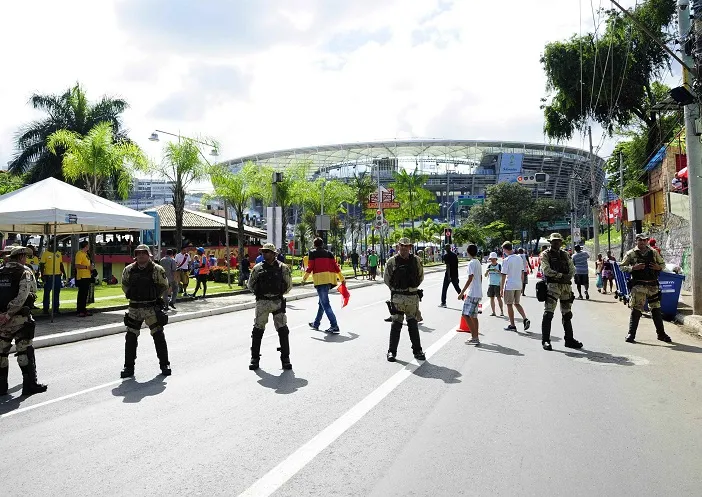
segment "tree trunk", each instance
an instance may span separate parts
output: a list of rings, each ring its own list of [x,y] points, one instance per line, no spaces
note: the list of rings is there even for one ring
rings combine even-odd
[[[183,216],[185,201],[185,191],[179,178],[177,180],[173,190],[173,203],[175,214],[175,237],[174,242],[176,250],[180,250],[183,245]]]
[[[238,204],[234,206],[236,213],[237,219],[238,255],[237,259],[240,260],[243,258],[244,252],[244,238],[245,234],[244,227],[244,205]]]

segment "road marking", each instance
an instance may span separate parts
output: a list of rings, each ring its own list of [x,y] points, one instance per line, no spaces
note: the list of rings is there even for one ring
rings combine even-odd
[[[0,415],[0,419],[12,416],[58,402],[87,393],[104,388],[122,383],[126,380],[120,379],[100,385],[66,395],[30,406],[22,408]]]
[[[330,425],[272,469],[241,494],[238,497],[265,497],[270,496],[357,422],[391,393],[420,366],[414,359],[404,368],[396,373]],[[449,331],[427,349],[425,353],[428,359],[456,336],[455,326],[452,326]]]

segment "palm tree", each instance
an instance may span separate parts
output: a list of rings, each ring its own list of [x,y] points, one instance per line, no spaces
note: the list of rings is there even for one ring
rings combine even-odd
[[[110,124],[115,141],[127,141],[126,132],[122,127],[121,115],[128,107],[127,101],[120,99],[104,96],[96,103],[89,102],[83,89],[78,83],[59,95],[47,95],[33,94],[29,101],[33,108],[46,112],[47,117],[24,125],[17,133],[16,142],[17,153],[9,165],[8,170],[14,174],[26,174],[27,182],[32,183],[50,177],[64,180],[63,161],[63,149],[57,148],[57,153],[52,153],[47,146],[47,140],[50,135],[60,130],[72,131],[79,136],[85,135],[99,123],[106,122]]]
[[[244,252],[244,211],[252,199],[257,198],[266,202],[270,200],[270,180],[273,172],[271,168],[261,167],[248,161],[238,172],[233,172],[223,166],[215,166],[209,169],[209,173],[214,189],[214,196],[225,199],[233,208],[237,216],[238,252],[238,257],[241,258]]]
[[[164,149],[164,157],[160,165],[156,166],[157,171],[172,182],[173,203],[175,214],[175,241],[176,249],[182,247],[182,224],[186,193],[189,185],[207,177],[209,165],[203,158],[196,142],[187,138],[179,138],[179,142],[169,142]]]
[[[370,196],[377,188],[373,181],[372,174],[366,171],[359,173],[354,173],[349,185],[354,189],[356,198],[357,217],[360,225],[365,224],[368,210],[364,207]],[[367,233],[366,235],[365,245],[368,246]]]
[[[416,167],[411,174],[402,168],[399,173],[397,172],[393,173],[395,180],[393,184],[396,191],[405,196],[407,205],[405,207],[409,213],[412,229],[411,236],[415,234],[414,227],[414,221],[417,211],[416,201],[418,192],[426,182],[426,176],[419,173]],[[412,237],[410,241],[413,241]]]
[[[281,231],[281,242],[283,242],[283,250],[286,250],[285,239],[286,241],[287,224],[292,206],[299,203],[300,197],[307,183],[306,174],[308,164],[304,163],[299,163],[287,168],[283,174],[283,181],[276,183],[276,203],[281,209],[282,216]]]

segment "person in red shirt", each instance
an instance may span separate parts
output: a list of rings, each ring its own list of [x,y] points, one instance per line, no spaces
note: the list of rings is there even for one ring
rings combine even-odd
[[[312,275],[315,288],[319,296],[318,311],[315,320],[308,325],[313,329],[318,330],[321,323],[322,317],[325,313],[331,324],[329,329],[325,330],[326,333],[337,334],[340,332],[335,315],[330,303],[328,294],[330,289],[335,288],[338,279],[342,284],[344,281],[344,277],[338,264],[332,253],[327,250],[323,247],[324,243],[321,238],[316,238],[313,243],[315,249],[309,252],[309,260],[307,269],[303,277],[303,283]]]

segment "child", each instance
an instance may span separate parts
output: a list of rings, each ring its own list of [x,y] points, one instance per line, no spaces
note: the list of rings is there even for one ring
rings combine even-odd
[[[497,298],[502,317],[504,317],[503,304],[500,291],[501,273],[502,266],[497,261],[498,258],[496,252],[491,252],[489,256],[489,264],[484,277],[489,277],[489,284],[487,294],[490,299],[490,301],[492,312],[491,316],[496,316],[495,309],[495,298]]]
[[[458,299],[463,300],[465,298],[462,312],[470,329],[472,337],[467,343],[477,346],[480,346],[479,335],[479,328],[478,315],[479,305],[482,298],[482,268],[477,256],[477,246],[471,243],[467,250],[470,261],[468,267],[468,279],[461,293],[459,294]]]

